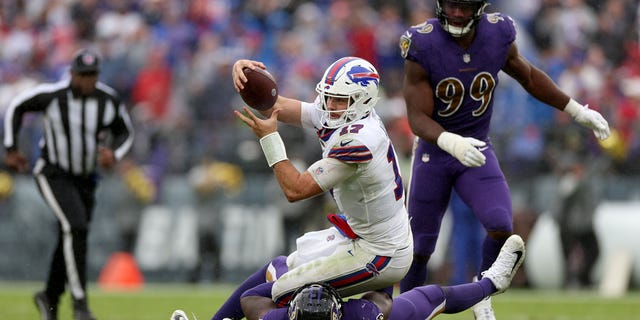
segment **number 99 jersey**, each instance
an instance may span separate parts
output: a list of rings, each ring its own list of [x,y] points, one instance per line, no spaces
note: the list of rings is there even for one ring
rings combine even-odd
[[[467,137],[485,140],[488,135],[493,103],[493,93],[499,81],[498,74],[505,65],[509,48],[516,37],[516,28],[512,19],[508,16],[498,13],[489,13],[482,16],[477,26],[474,40],[467,50],[451,40],[452,36],[444,30],[437,19],[430,19],[423,23],[410,28],[401,36],[400,45],[403,58],[420,64],[428,74],[431,87],[434,92],[434,109],[432,118],[446,130]]]

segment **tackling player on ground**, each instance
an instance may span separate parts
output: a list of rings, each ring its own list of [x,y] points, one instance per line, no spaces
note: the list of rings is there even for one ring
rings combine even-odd
[[[519,235],[512,235],[507,240],[496,260],[490,268],[481,274],[485,277],[479,281],[460,285],[443,287],[436,285],[429,285],[415,288],[402,294],[393,300],[386,293],[377,291],[365,293],[361,298],[343,301],[334,288],[323,283],[312,283],[299,288],[293,295],[292,301],[287,308],[277,308],[271,297],[271,289],[273,282],[264,283],[246,291],[241,300],[243,310],[248,320],[315,320],[319,319],[342,320],[430,320],[442,313],[446,314],[457,313],[469,308],[486,297],[504,292],[510,285],[511,281],[525,259],[525,244]],[[183,310],[176,310],[169,320],[189,320]]]
[[[259,139],[266,158],[288,200],[296,201],[313,197],[329,191],[335,200],[341,215],[330,215],[330,219],[342,233],[333,228],[319,232],[314,240],[284,261],[276,261],[250,277],[237,289],[212,319],[219,320],[225,318],[238,319],[243,317],[240,307],[240,295],[246,290],[266,281],[265,271],[279,265],[289,271],[273,284],[272,298],[278,306],[286,306],[296,289],[310,282],[321,282],[329,284],[345,297],[371,290],[386,290],[390,296],[394,285],[403,278],[411,262],[413,245],[407,213],[404,203],[404,192],[393,146],[381,121],[373,108],[378,100],[379,76],[375,68],[367,61],[354,57],[346,57],[336,61],[328,68],[316,88],[318,96],[314,102],[308,103],[280,96],[273,107],[260,113],[267,118],[260,118],[247,108],[242,112],[236,111],[236,115],[251,128]],[[286,123],[315,130],[323,151],[323,158],[314,163],[305,171],[299,172],[287,158],[285,146],[277,131],[277,120]],[[233,65],[233,81],[239,91],[246,80],[242,68],[265,68],[261,62],[240,59]]]
[[[606,139],[609,135],[609,128],[606,120],[597,112],[579,103],[560,90],[546,74],[521,56],[515,43],[516,26],[510,17],[499,13],[486,14],[483,9],[489,4],[483,0],[436,0],[436,18],[409,28],[400,40],[402,56],[405,60],[403,92],[406,102],[408,120],[417,140],[412,159],[412,170],[408,192],[408,207],[414,239],[414,257],[410,271],[401,283],[401,292],[424,284],[426,277],[426,265],[435,248],[442,220],[453,188],[475,213],[487,232],[483,247],[483,258],[480,270],[488,268],[495,259],[502,245],[512,233],[512,207],[509,189],[488,136],[492,112],[494,91],[499,82],[498,73],[502,71],[517,80],[527,92],[539,100],[559,110],[567,112],[580,124],[593,130],[597,139]],[[476,317],[495,319],[488,300],[475,310]]]

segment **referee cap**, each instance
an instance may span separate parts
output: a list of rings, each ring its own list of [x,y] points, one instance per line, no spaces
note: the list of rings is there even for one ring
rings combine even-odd
[[[81,73],[90,72],[99,72],[100,66],[100,58],[98,54],[88,49],[81,49],[75,53],[71,65],[71,71]]]

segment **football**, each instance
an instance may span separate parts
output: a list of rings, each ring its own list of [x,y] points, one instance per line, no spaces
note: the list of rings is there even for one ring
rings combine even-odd
[[[248,80],[244,85],[244,88],[239,92],[244,102],[252,108],[258,110],[265,110],[271,108],[276,102],[278,95],[278,88],[274,77],[269,72],[258,67],[254,68],[256,69],[244,68],[243,71]]]

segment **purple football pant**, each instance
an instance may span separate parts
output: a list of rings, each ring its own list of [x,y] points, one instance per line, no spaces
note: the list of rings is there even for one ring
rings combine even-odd
[[[414,154],[411,177],[408,192],[408,208],[414,240],[414,255],[428,257],[433,253],[440,230],[443,216],[448,206],[453,187],[461,198],[473,211],[487,232],[500,232],[511,233],[513,229],[512,220],[512,205],[508,185],[491,145],[482,153],[487,157],[485,165],[477,168],[467,168],[455,158],[436,146],[420,140]],[[412,288],[423,285],[426,278],[426,261],[414,259],[411,269],[401,283],[401,291],[404,292]],[[504,241],[496,241],[487,237],[483,245],[483,258],[480,271],[488,269],[497,256]]]

